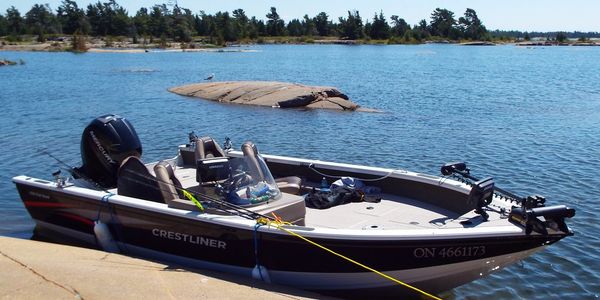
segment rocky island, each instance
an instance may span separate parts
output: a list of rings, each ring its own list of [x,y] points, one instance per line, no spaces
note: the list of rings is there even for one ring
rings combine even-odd
[[[13,61],[2,59],[0,59],[0,66],[11,65],[16,65],[17,63]]]
[[[213,82],[192,84],[170,88],[169,91],[180,95],[199,98],[226,103],[231,103],[272,107],[285,108],[311,108],[374,112],[376,110],[359,107],[359,105],[349,100],[349,97],[334,87],[318,86],[310,86],[292,83],[261,81],[229,81],[227,82]]]

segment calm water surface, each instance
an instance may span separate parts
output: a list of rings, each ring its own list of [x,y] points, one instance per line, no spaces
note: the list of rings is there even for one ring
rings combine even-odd
[[[249,53],[145,53],[141,54],[0,52],[0,58],[25,61],[26,65],[0,68],[0,102],[3,114],[0,126],[0,235],[30,238],[34,225],[20,201],[10,177],[22,174],[46,178],[59,166],[38,151],[45,148],[72,165],[80,165],[79,140],[83,129],[94,117],[108,113],[116,113],[126,117],[133,123],[144,146],[144,160],[151,161],[176,155],[175,145],[185,143],[189,130],[220,139],[230,136],[238,148],[246,139],[252,139],[262,152],[406,169],[436,174],[443,163],[456,160],[466,160],[476,176],[495,176],[497,185],[521,194],[539,193],[546,196],[550,204],[564,203],[577,209],[577,216],[568,223],[576,234],[507,269],[444,294],[447,298],[542,299],[598,299],[600,295],[600,226],[595,209],[600,205],[600,47],[560,47],[530,48],[509,46],[467,47],[447,45],[393,46],[254,46]],[[201,81],[209,73],[216,73],[216,80],[272,80],[336,86],[361,105],[387,111],[381,114],[351,113],[324,111],[295,111],[227,105],[181,97],[167,92],[168,87]]]

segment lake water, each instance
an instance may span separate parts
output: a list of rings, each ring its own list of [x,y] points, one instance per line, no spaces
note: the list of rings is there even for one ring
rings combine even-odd
[[[238,148],[246,139],[252,139],[262,152],[396,168],[437,174],[443,162],[466,160],[476,177],[493,176],[499,186],[520,194],[543,194],[550,204],[566,204],[577,209],[577,216],[568,222],[575,234],[514,266],[444,294],[447,298],[542,299],[598,299],[600,295],[600,222],[594,209],[600,205],[600,47],[467,47],[452,45],[381,46],[295,45],[291,46],[255,46],[246,48],[256,51],[241,53],[88,53],[84,54],[17,52],[0,52],[0,58],[26,61],[25,65],[0,68],[0,100],[3,114],[0,121],[0,235],[30,238],[34,225],[19,199],[10,177],[22,174],[46,178],[59,166],[39,151],[44,148],[73,166],[80,165],[79,146],[81,131],[96,116],[112,112],[127,117],[136,128],[144,147],[144,160],[151,161],[176,155],[175,145],[185,143],[189,131],[223,140],[228,135]],[[338,87],[360,105],[380,109],[386,113],[353,113],[329,111],[304,111],[228,105],[182,97],[168,92],[169,87],[200,81],[210,73],[215,73],[215,80],[272,80]]]

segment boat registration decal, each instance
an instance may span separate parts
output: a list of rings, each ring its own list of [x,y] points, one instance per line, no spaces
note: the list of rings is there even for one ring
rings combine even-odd
[[[45,194],[37,193],[39,192],[29,191],[29,195],[40,198],[47,200],[50,200],[50,196]]]
[[[413,252],[413,256],[416,258],[431,258],[440,257],[444,258],[463,257],[474,257],[483,256],[486,252],[486,246],[461,246],[459,247],[436,247],[416,248]]]
[[[226,242],[219,240],[200,236],[192,235],[176,232],[154,228],[152,230],[152,234],[157,237],[167,239],[187,242],[193,244],[209,247],[221,249],[226,249]]]

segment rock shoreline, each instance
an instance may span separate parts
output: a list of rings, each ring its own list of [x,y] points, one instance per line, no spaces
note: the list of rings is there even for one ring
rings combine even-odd
[[[229,81],[225,82],[218,82],[198,83],[170,88],[169,91],[180,95],[199,98],[218,102],[282,108],[301,108],[347,110],[352,111],[376,112],[376,110],[361,107],[357,104],[351,101],[348,96],[333,87],[321,86],[310,86],[298,84],[281,82],[259,81]]]
[[[243,277],[204,270],[187,268],[173,264],[167,264],[90,249],[0,236],[0,283],[0,298],[5,299],[180,299],[208,299],[259,300],[271,299],[282,300],[296,299],[300,300],[323,299],[332,299],[317,294]]]

